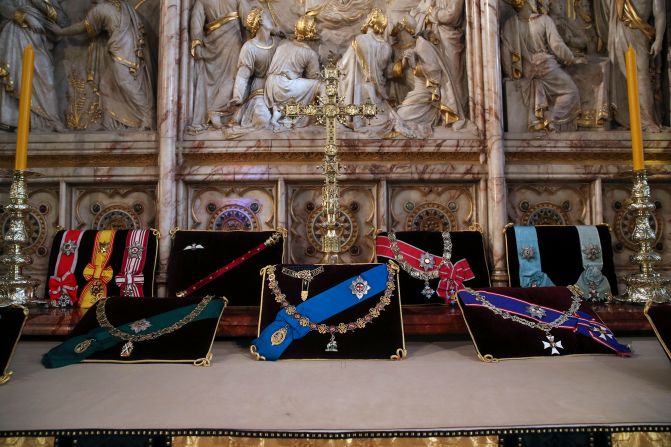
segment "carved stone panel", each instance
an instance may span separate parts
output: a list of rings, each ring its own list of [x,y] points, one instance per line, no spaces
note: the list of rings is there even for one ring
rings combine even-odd
[[[93,186],[82,186],[78,185],[72,189],[72,203],[71,228],[98,229],[122,229],[151,228],[156,226],[156,218],[157,210],[155,185],[119,185],[100,188]]]
[[[477,184],[395,184],[388,186],[389,192],[389,229],[396,231],[454,231],[467,229],[478,222],[476,199]]]
[[[27,248],[27,253],[32,256],[33,264],[24,268],[24,273],[40,281],[36,296],[43,296],[44,284],[48,264],[51,241],[58,228],[59,212],[59,190],[58,185],[37,185],[29,187],[29,203],[33,208],[27,216],[27,226],[30,243]],[[8,216],[4,211],[4,206],[9,200],[8,187],[3,187],[0,191],[0,216],[0,247],[4,247],[4,236],[8,223]]]
[[[591,207],[589,199],[590,189],[588,184],[568,184],[514,183],[510,182],[508,186],[508,214],[510,222],[520,225],[571,225],[590,224],[590,213]]]
[[[634,225],[634,216],[627,208],[630,203],[631,189],[631,183],[604,183],[603,204],[604,222],[611,226],[615,261],[616,267],[620,269],[637,269],[628,260],[637,250],[638,246],[631,238]],[[669,230],[669,222],[671,222],[671,185],[662,181],[661,183],[651,183],[652,200],[657,206],[650,224],[656,232],[657,238],[654,245],[655,250],[663,257],[661,266],[671,268],[671,234]]]
[[[194,184],[187,186],[188,201],[188,228],[196,230],[231,231],[267,231],[277,227],[276,200],[276,184],[264,184],[250,183],[240,186],[231,184],[215,185],[210,184],[206,185]]]
[[[377,186],[373,184],[358,184],[354,185],[341,185],[340,212],[338,216],[340,227],[339,233],[341,241],[341,260],[346,263],[359,263],[372,262],[374,258],[375,223],[377,215],[375,198],[377,194]],[[325,217],[321,203],[322,197],[320,184],[306,185],[288,185],[289,237],[289,261],[293,263],[319,263],[323,261],[323,253],[321,249],[322,227]]]

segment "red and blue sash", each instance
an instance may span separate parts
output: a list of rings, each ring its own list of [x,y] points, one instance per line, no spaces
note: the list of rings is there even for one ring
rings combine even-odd
[[[590,314],[578,310],[557,328],[571,331],[590,338],[596,342],[607,347],[622,356],[628,356],[632,353],[629,347],[618,342],[609,328]],[[550,307],[528,302],[521,299],[501,294],[483,291],[477,291],[492,305],[504,312],[524,318],[537,323],[552,323],[565,313]],[[463,304],[470,307],[487,307],[477,299],[475,295],[467,290],[461,290],[458,295]],[[530,307],[543,310],[540,312],[536,311],[532,315],[529,311]]]

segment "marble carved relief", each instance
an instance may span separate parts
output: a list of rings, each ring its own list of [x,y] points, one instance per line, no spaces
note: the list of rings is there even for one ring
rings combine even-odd
[[[195,230],[230,231],[265,231],[273,229],[278,226],[276,215],[276,184],[251,183],[245,186],[223,185],[205,185],[195,184],[187,186],[187,191],[189,207],[187,228]]]
[[[628,128],[629,122],[624,56],[628,47],[632,46],[636,51],[642,130],[659,133],[663,115],[668,107],[668,94],[661,91],[666,82],[662,73],[662,55],[669,50],[663,48],[664,35],[667,27],[664,0],[573,0],[559,1],[537,0],[506,0],[518,13],[503,21],[501,45],[505,92],[507,131],[520,132],[544,130],[555,131],[559,130]]]
[[[155,128],[155,51],[158,44],[158,0],[74,0],[66,2],[61,0],[9,0],[0,4],[0,125],[0,129],[11,131],[17,124],[18,98],[20,87],[20,72],[23,49],[30,43],[34,46],[36,57],[32,104],[31,125],[33,131],[104,130],[150,130]]]
[[[156,227],[156,189],[154,185],[113,186],[102,188],[98,188],[90,186],[79,185],[72,187],[72,219],[67,228],[102,229],[127,229],[150,228]]]
[[[342,73],[340,91],[345,103],[371,101],[379,106],[381,113],[372,121],[356,120],[349,126],[362,136],[424,138],[432,135],[435,128],[441,127],[451,131],[475,127],[469,124],[464,1],[426,0],[420,2],[394,1],[371,8],[378,3],[369,0],[297,2],[293,0],[255,1],[230,4],[221,0],[207,0],[213,4],[205,7],[205,0],[195,0],[191,7],[189,44],[193,61],[190,74],[191,110],[189,133],[196,134],[206,130],[223,128],[224,138],[238,138],[244,134],[272,129],[276,132],[314,124],[305,119],[280,121],[279,108],[292,97],[306,104],[316,100],[322,86],[317,74],[321,64],[336,62]],[[205,54],[212,50],[221,61],[207,65]],[[205,96],[202,85],[204,77],[214,90]],[[258,134],[262,138],[273,138],[272,133]],[[272,117],[269,126],[267,116],[269,109]],[[226,42],[225,48],[216,42]]]
[[[590,190],[588,184],[552,184],[508,183],[508,209],[509,221],[519,225],[575,225],[592,224],[591,217]]]

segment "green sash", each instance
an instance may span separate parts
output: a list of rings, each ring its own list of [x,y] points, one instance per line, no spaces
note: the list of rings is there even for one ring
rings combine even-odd
[[[97,327],[86,334],[74,337],[53,348],[42,357],[42,364],[47,368],[56,368],[82,362],[95,353],[114,347],[125,340],[111,335],[106,328]],[[145,318],[150,324],[148,328],[133,335],[150,334],[166,328],[185,317],[194,310],[199,303],[195,303],[153,316]],[[225,306],[225,299],[214,298],[207,305],[191,322],[212,318],[218,318]],[[135,322],[130,322],[116,328],[125,333],[132,333],[131,325]]]

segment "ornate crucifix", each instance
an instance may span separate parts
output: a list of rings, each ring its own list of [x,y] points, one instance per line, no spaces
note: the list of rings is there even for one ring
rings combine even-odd
[[[325,155],[322,167],[325,177],[325,181],[322,191],[322,204],[325,215],[322,232],[321,250],[325,253],[326,262],[333,264],[337,263],[341,249],[337,218],[340,194],[337,179],[340,169],[336,139],[336,122],[346,123],[349,117],[360,116],[371,119],[377,114],[377,107],[369,102],[360,105],[352,104],[344,105],[342,98],[338,96],[338,80],[340,73],[335,64],[330,64],[324,67],[320,75],[324,83],[324,95],[320,96],[317,103],[305,105],[298,103],[292,98],[283,109],[285,116],[292,119],[304,116],[316,117],[318,123],[325,125],[326,132]]]

